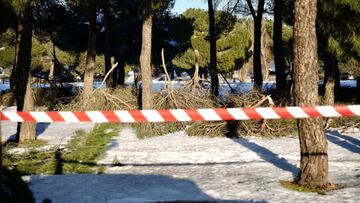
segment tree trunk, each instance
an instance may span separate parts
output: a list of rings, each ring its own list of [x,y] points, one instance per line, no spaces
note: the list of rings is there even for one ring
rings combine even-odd
[[[194,52],[195,66],[195,70],[193,80],[194,80],[193,89],[197,88],[198,86],[199,88],[199,68],[200,58],[200,54],[198,50],[195,50]]]
[[[23,10],[20,15],[19,24],[19,35],[20,39],[19,43],[18,58],[16,70],[16,93],[17,107],[17,111],[30,111],[34,110],[33,98],[31,86],[30,75],[31,58],[32,38],[32,14],[31,1],[27,1],[23,6]],[[19,122],[17,132],[16,141],[23,142],[27,140],[35,140],[35,123],[26,123],[20,124]]]
[[[219,83],[217,67],[216,45],[215,28],[215,12],[213,6],[213,0],[208,0],[208,4],[209,24],[209,31],[210,51],[210,61],[209,68],[211,80],[211,94],[217,97],[219,93],[218,91],[219,87]]]
[[[282,24],[284,0],[275,0],[274,3],[275,3],[274,8],[274,28],[273,32],[274,60],[275,64],[276,82],[276,88],[278,92],[283,92],[286,86],[285,64],[284,56],[283,51],[282,30]]]
[[[15,29],[15,46],[13,64],[13,69],[10,76],[10,89],[11,91],[15,91],[16,87],[16,77],[17,59],[18,55],[19,41],[19,29],[23,29],[18,26],[23,26],[21,25],[17,25]]]
[[[296,105],[303,106],[314,106],[318,104],[318,76],[317,71],[318,67],[317,46],[316,30],[315,26],[316,18],[316,0],[304,0],[295,2],[294,44],[294,93]],[[300,119],[298,122],[298,126],[300,145],[301,156],[300,171],[297,181],[298,184],[312,188],[319,188],[326,187],[328,180],[328,165],[327,144],[322,119],[318,118],[314,119]]]
[[[360,100],[360,76],[357,76],[357,88],[356,86],[358,94]]]
[[[325,53],[325,61],[324,59],[325,73],[324,83],[325,89],[325,104],[328,105],[333,105],[335,102],[335,98],[337,97],[340,86],[340,76],[338,62],[337,58],[333,54],[327,53]]]
[[[266,52],[268,51],[265,49],[269,48],[267,47],[268,43],[267,40],[268,36],[265,27],[262,27],[261,35],[261,64],[263,67],[263,80],[268,81],[269,77],[269,67],[267,55]]]
[[[116,58],[116,61],[118,64],[116,68],[114,69],[116,70],[114,74],[113,75],[116,79],[116,85],[118,85],[123,86],[125,83],[125,63],[122,51],[121,50],[119,54]],[[115,73],[115,77],[114,75]]]
[[[20,123],[19,143],[25,143],[28,141],[35,140],[36,138],[36,123],[30,122],[25,122],[21,124]],[[34,111],[34,98],[33,91],[31,86],[32,82],[32,78],[30,74],[29,75],[29,76],[26,87],[26,91],[24,99],[24,102],[23,111]]]
[[[251,0],[246,0],[252,16],[254,21],[254,51],[253,60],[254,88],[258,90],[261,90],[263,81],[262,73],[261,58],[261,34],[262,22],[262,18],[264,11],[265,0],[258,0],[258,7],[256,12],[252,4]]]
[[[86,65],[84,75],[84,85],[82,95],[83,99],[87,97],[92,93],[93,89],[94,73],[95,68],[96,50],[97,27],[96,22],[96,5],[95,0],[90,0],[88,1],[89,11],[89,24],[88,43],[88,47],[86,59]]]
[[[147,14],[144,18],[143,22],[142,35],[142,46],[140,58],[140,65],[141,71],[142,85],[141,89],[142,93],[141,92],[142,98],[142,109],[150,109],[153,107],[152,90],[152,76],[151,59],[152,37],[152,20],[153,16],[149,13],[151,12],[146,12]],[[150,9],[149,7],[145,9]]]
[[[112,67],[111,62],[111,52],[112,48],[111,47],[112,41],[110,17],[110,12],[109,8],[108,1],[103,1],[102,3],[103,5],[104,13],[104,17],[105,37],[105,51],[104,56],[105,70],[105,74],[106,74],[110,71]],[[113,78],[111,73],[106,80],[106,87],[109,88],[113,86]]]

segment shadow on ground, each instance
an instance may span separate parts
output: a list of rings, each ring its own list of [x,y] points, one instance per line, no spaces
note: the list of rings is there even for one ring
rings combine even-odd
[[[232,139],[233,141],[254,152],[264,160],[285,171],[291,172],[294,178],[298,175],[299,169],[298,167],[290,163],[285,159],[281,157],[277,154],[266,148],[258,144],[245,139]]]
[[[328,141],[329,141],[350,151],[354,153],[356,153],[360,154],[360,140],[357,139],[340,133],[341,132],[335,131],[327,131],[326,133]]]
[[[127,202],[214,202],[255,202],[251,200],[221,200],[215,199],[203,192],[193,181],[185,179],[181,179],[160,175],[121,174],[104,174],[100,175],[88,174],[73,174],[69,175],[41,176],[32,176],[29,182],[29,186],[38,202],[48,198],[55,202]],[[267,201],[258,201],[264,203]]]

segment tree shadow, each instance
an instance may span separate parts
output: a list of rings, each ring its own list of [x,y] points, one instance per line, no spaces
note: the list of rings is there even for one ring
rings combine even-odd
[[[340,133],[341,132],[335,131],[327,131],[326,133],[328,141],[329,141],[346,149],[354,153],[356,153],[360,154],[360,140],[357,139]]]
[[[256,202],[252,200],[247,201],[237,200],[222,200],[216,199],[208,195],[201,190],[193,180],[174,178],[169,176],[146,174],[148,175],[138,174],[104,174],[100,175],[90,174],[66,174],[68,175],[42,176],[32,176],[30,180],[29,185],[36,199],[41,200],[48,198],[53,202],[129,202]],[[267,202],[265,201],[256,201],[259,202]]]
[[[266,148],[248,140],[244,139],[231,139],[235,142],[241,145],[254,152],[264,160],[272,164],[278,168],[283,170],[286,171],[291,172],[294,178],[298,175],[299,169],[298,167],[290,163],[285,159],[281,157],[277,154]]]
[[[37,138],[42,135],[45,131],[50,125],[50,123],[36,123],[36,138]],[[16,140],[16,133],[11,135],[10,135],[8,139],[4,142],[6,143],[9,143],[17,141]]]

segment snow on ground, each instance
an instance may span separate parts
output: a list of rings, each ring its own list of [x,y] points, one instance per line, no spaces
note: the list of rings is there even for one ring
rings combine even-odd
[[[49,176],[37,175],[28,177],[30,187],[38,203],[45,198],[50,198],[54,203],[63,202],[96,202],[119,203],[171,201],[182,200],[228,202],[360,202],[360,131],[350,131],[342,134],[335,130],[327,132],[329,147],[329,178],[331,182],[341,184],[344,188],[321,195],[313,193],[302,193],[282,188],[279,183],[280,180],[291,180],[297,173],[299,165],[299,148],[298,139],[294,137],[267,139],[251,137],[246,139],[211,138],[189,137],[183,131],[143,140],[137,138],[133,129],[129,127],[124,127],[119,136],[113,139],[108,145],[108,149],[99,163],[106,165],[105,174],[73,174]],[[125,165],[115,167],[111,166],[117,161]],[[61,135],[57,133],[52,135],[54,138]],[[44,132],[51,128],[52,123]],[[66,133],[62,132],[62,136]]]
[[[81,129],[87,132],[91,130],[94,126],[94,123],[41,123],[37,123],[36,127],[36,131],[37,139],[41,139],[46,141],[50,145],[66,144],[71,138],[75,131]],[[11,140],[15,139],[15,136],[17,127],[17,123],[13,122],[0,122],[0,126],[1,140],[2,142],[10,139]],[[8,107],[2,110],[4,111],[16,111],[16,106]]]

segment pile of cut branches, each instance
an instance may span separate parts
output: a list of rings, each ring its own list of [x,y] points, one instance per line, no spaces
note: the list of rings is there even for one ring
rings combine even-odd
[[[92,111],[103,110],[109,110],[107,111],[116,110],[124,110],[137,109],[138,105],[137,102],[137,98],[135,94],[132,89],[128,88],[118,88],[114,89],[95,89],[92,93],[85,98],[81,97],[81,94],[74,99],[67,105],[59,106],[58,110],[77,111],[87,111],[94,110]]]
[[[285,136],[293,134],[296,132],[296,120],[268,120],[259,120],[241,121],[237,122],[236,131],[238,136],[253,136],[272,137]],[[254,108],[259,107],[271,107],[275,105],[275,104],[270,95],[265,95],[255,91],[248,94],[236,95],[231,95],[228,99],[231,106],[239,108],[250,107]]]

